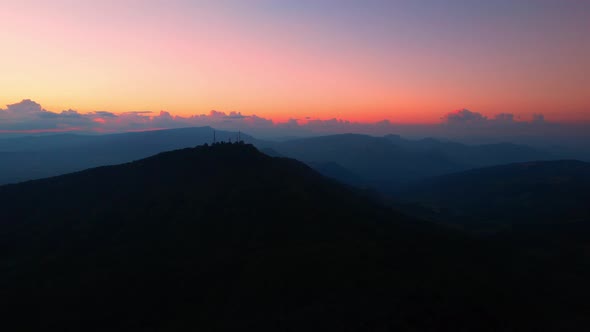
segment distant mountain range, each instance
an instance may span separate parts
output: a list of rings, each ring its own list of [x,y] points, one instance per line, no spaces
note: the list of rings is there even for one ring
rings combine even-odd
[[[555,159],[555,155],[524,146],[509,144],[498,144],[473,146],[430,139],[411,141],[392,135],[381,137],[351,134],[327,136],[278,142],[264,141],[242,134],[242,139],[257,146],[272,155],[279,155],[298,159],[315,168],[323,174],[349,184],[373,187],[385,192],[393,191],[402,184],[432,176],[447,174],[473,168],[516,162]],[[10,183],[79,171],[86,168],[128,162],[168,150],[190,147],[212,142],[214,129],[207,127],[201,127],[106,135],[87,136],[79,135],[57,135],[4,139],[0,139],[0,184]],[[215,130],[217,141],[236,140],[239,133]]]
[[[381,137],[353,134],[345,134],[286,141],[274,145],[273,149],[282,155],[294,158],[312,164],[334,163],[354,175],[349,179],[342,177],[340,169],[333,177],[351,184],[358,184],[360,178],[367,185],[375,187],[386,192],[394,191],[400,185],[420,179],[480,167],[525,161],[545,160],[555,158],[552,154],[524,146],[506,143],[473,146],[451,142],[445,142],[434,139],[406,140],[394,135]],[[330,176],[329,172],[324,174]]]
[[[22,331],[278,331],[477,331],[577,331],[590,326],[586,300],[590,295],[589,270],[579,262],[588,261],[583,252],[571,256],[558,245],[552,252],[536,251],[543,246],[529,246],[524,234],[481,239],[457,230],[408,217],[354,189],[330,180],[298,161],[265,155],[249,144],[218,144],[168,152],[121,165],[101,167],[61,176],[0,187],[0,289],[4,305],[3,325],[15,323]]]
[[[118,164],[144,158],[160,152],[189,147],[212,142],[215,134],[217,141],[237,140],[238,133],[216,130],[209,127],[199,127],[197,128],[187,128],[103,135],[80,135],[66,134],[5,139],[0,139],[0,184],[10,183],[58,175],[81,170],[92,167]],[[249,136],[241,133],[241,138],[249,143],[255,140]]]

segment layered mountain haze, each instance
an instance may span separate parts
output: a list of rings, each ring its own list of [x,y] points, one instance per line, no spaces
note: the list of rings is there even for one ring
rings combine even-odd
[[[238,136],[273,155],[279,155],[298,159],[307,163],[324,174],[349,184],[373,187],[389,193],[401,184],[414,180],[480,167],[512,162],[541,160],[554,158],[554,154],[524,146],[512,144],[469,145],[432,139],[410,140],[391,135],[383,137],[355,134],[333,135],[302,139],[293,139],[281,142],[261,140],[237,131],[216,130],[209,127],[186,128],[104,135],[76,135],[70,134],[0,139],[0,155],[3,159],[0,169],[0,184],[9,183],[62,174],[86,168],[127,162],[164,151],[213,142],[215,132],[217,141],[237,140]]]
[[[359,178],[363,180],[365,185],[371,186],[386,192],[396,190],[400,185],[420,179],[480,167],[520,161],[532,161],[552,158],[553,154],[525,146],[505,143],[500,144],[468,145],[452,142],[445,142],[434,139],[408,140],[395,135],[380,137],[356,134],[343,134],[285,141],[272,146],[275,150],[284,155],[313,164],[318,163],[334,163],[354,174],[349,181],[340,174],[335,174],[336,178],[352,184],[360,184]]]
[[[239,134],[242,140],[252,142],[254,138],[242,133],[217,130],[210,127],[198,127],[156,131],[135,132],[105,135],[87,135],[65,134],[4,139],[0,139],[0,156],[3,161],[0,165],[0,184],[10,183],[58,175],[93,167],[129,162],[137,159],[144,158],[157,153],[212,142],[214,138],[220,141],[237,140]]]
[[[229,331],[239,329],[270,331],[284,329],[323,331],[336,328],[341,331],[392,330],[424,331],[435,330],[473,331],[484,326],[492,330],[503,330],[506,325],[522,330],[550,328],[567,331],[572,322],[588,324],[586,312],[575,299],[589,294],[590,289],[579,282],[587,273],[564,264],[559,272],[549,270],[547,260],[527,259],[522,248],[480,241],[470,235],[407,217],[352,189],[325,178],[298,161],[264,155],[250,145],[221,143],[164,153],[127,164],[97,168],[67,175],[0,187],[2,246],[0,280],[4,302],[11,304],[5,319],[16,319],[23,330],[98,331],[148,330],[153,331],[200,330]],[[32,312],[36,319],[24,319]]]

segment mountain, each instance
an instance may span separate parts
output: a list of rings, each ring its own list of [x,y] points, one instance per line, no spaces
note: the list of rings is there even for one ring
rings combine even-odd
[[[356,186],[362,186],[366,184],[364,180],[361,177],[345,168],[334,162],[308,162],[307,165],[311,167],[318,172],[326,177],[334,179],[340,182]]]
[[[88,168],[123,163],[150,156],[157,153],[212,142],[214,130],[217,141],[237,140],[238,133],[216,130],[210,127],[185,128],[103,135],[84,135],[66,134],[32,137],[0,139],[0,157],[2,161],[0,165],[0,184],[5,184],[58,175],[82,170]],[[241,134],[241,139],[248,142],[257,141],[246,134]]]
[[[192,127],[173,129],[155,130],[98,135],[68,134],[60,134],[40,136],[30,136],[0,139],[0,151],[4,152],[17,151],[41,151],[80,148],[94,148],[109,144],[123,144],[126,148],[131,147],[135,149],[166,149],[175,149],[179,144],[183,149],[186,144],[190,144],[195,145],[194,141],[203,142],[197,144],[210,143],[213,139],[213,131],[216,131],[216,137],[218,141],[226,141],[231,138],[235,140],[239,136],[237,132],[220,131],[207,126],[205,127]],[[242,134],[242,140],[251,140],[250,136]]]
[[[547,159],[554,157],[550,154],[527,147],[507,143],[501,144],[470,146],[457,143],[440,141],[435,139],[409,140],[393,135],[382,137],[352,134],[334,135],[275,142],[259,140],[242,133],[242,140],[255,145],[271,156],[285,156],[300,160],[326,175],[352,185],[375,188],[388,194],[403,184],[428,177],[446,174],[474,168],[514,162]],[[117,164],[144,158],[157,153],[212,142],[214,129],[209,127],[186,128],[102,135],[85,135],[63,134],[34,137],[0,139],[0,184],[12,183],[68,173],[92,167]],[[217,141],[236,140],[239,133],[215,130]]]
[[[462,229],[477,234],[494,243],[505,243],[513,253],[520,253],[523,261],[513,260],[514,264],[523,264],[524,260],[542,262],[543,269],[536,270],[537,275],[555,274],[559,284],[572,283],[573,287],[586,288],[578,277],[590,274],[590,204],[590,163],[571,160],[518,163],[478,169],[433,178],[410,185],[396,195],[399,209],[411,215]]]
[[[426,206],[449,210],[458,216],[471,217],[469,223],[494,225],[559,224],[590,220],[590,163],[570,160],[560,160],[558,161],[542,161],[512,164],[476,169],[458,173],[436,177],[408,186],[398,194],[399,198],[409,202],[418,202]]]
[[[218,144],[168,152],[122,165],[102,167],[61,176],[0,187],[1,220],[0,225],[0,288],[5,306],[3,325],[17,324],[19,330],[100,331],[228,331],[245,330],[268,331],[383,331],[488,330],[492,331],[577,330],[590,324],[586,309],[577,302],[590,294],[587,271],[544,257],[528,257],[525,250],[503,243],[493,243],[438,225],[409,218],[352,189],[324,177],[307,166],[292,159],[270,157],[245,144]]]
[[[514,144],[505,142],[505,143],[470,145],[449,141],[444,141],[432,138],[426,138],[418,140],[410,140],[404,139],[397,135],[386,135],[385,137],[397,145],[410,149],[428,151],[431,153],[438,153],[446,156],[457,163],[467,168],[475,168],[519,162],[534,161],[554,158],[553,154],[523,145]]]
[[[369,184],[384,187],[392,186],[410,179],[415,179],[430,175],[450,172],[460,167],[443,156],[436,154],[418,153],[393,144],[386,138],[355,134],[343,134],[302,139],[282,142],[274,149],[286,156],[311,163],[323,163],[330,162],[335,163],[362,177]]]
[[[354,134],[342,134],[294,140],[278,143],[274,146],[274,150],[283,155],[301,160],[309,164],[317,164],[334,163],[356,176],[349,180],[341,177],[339,179],[351,184],[359,184],[359,178],[364,179],[364,184],[375,187],[385,192],[395,191],[401,185],[421,179],[480,167],[520,161],[527,161],[552,158],[550,154],[527,147],[508,143],[472,146],[451,142],[445,142],[434,139],[407,140],[395,135],[389,135],[382,137]]]

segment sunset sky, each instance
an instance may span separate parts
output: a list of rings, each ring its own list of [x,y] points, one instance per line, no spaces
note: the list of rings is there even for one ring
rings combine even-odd
[[[452,110],[467,108],[490,117],[500,113],[509,113],[526,120],[539,113],[554,122],[590,122],[590,0],[499,0],[493,1],[443,0],[273,0],[154,0],[52,1],[0,0],[0,108],[30,98],[52,112],[72,109],[82,113],[101,111],[117,113],[136,111],[166,111],[173,115],[208,114],[211,110],[256,115],[279,122],[295,119],[342,119],[359,122],[373,122],[385,119],[398,123],[435,123]]]

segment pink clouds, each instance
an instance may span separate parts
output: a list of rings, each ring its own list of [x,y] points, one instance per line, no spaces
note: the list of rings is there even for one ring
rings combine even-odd
[[[471,111],[467,109],[460,109],[446,114],[441,119],[445,125],[457,127],[467,128],[469,127],[478,129],[485,128],[491,128],[498,129],[513,125],[532,127],[533,126],[540,126],[548,124],[543,114],[535,113],[529,121],[521,120],[519,116],[511,113],[500,113],[491,118],[480,113]]]
[[[460,109],[462,110],[457,110],[449,113],[444,116],[443,119],[446,123],[451,124],[462,124],[469,123],[467,124],[479,123],[484,122],[488,120],[485,116],[479,113],[471,111],[467,109]]]
[[[0,133],[31,133],[76,131],[87,132],[119,132],[171,128],[211,125],[220,128],[259,128],[276,126],[272,120],[259,117],[255,115],[244,115],[238,112],[227,113],[213,110],[208,114],[194,115],[186,117],[175,116],[163,110],[155,116],[153,112],[128,112],[117,114],[104,111],[98,111],[87,113],[80,113],[74,110],[65,110],[59,113],[47,111],[34,101],[27,99],[18,103],[7,105],[6,109],[0,109]]]
[[[71,110],[66,110],[59,113],[50,112],[42,108],[40,104],[27,99],[18,103],[7,105],[7,109],[0,109],[0,131],[5,133],[9,132],[13,133],[22,132],[54,132],[77,131],[87,127],[87,123],[97,116],[93,114],[82,115],[75,111]]]
[[[69,131],[106,133],[187,127],[196,126],[210,126],[221,129],[249,131],[255,133],[260,133],[264,136],[301,135],[316,133],[336,133],[349,132],[372,133],[378,132],[385,134],[393,131],[393,124],[387,120],[374,123],[360,123],[334,118],[325,120],[306,118],[305,120],[291,119],[285,122],[275,122],[269,119],[255,115],[246,115],[239,112],[225,112],[213,110],[206,114],[199,114],[188,116],[173,115],[165,111],[160,111],[158,115],[151,112],[128,112],[117,114],[104,111],[98,111],[87,113],[80,113],[74,110],[66,110],[59,113],[51,112],[44,109],[36,102],[29,100],[24,100],[19,103],[8,105],[6,109],[0,109],[0,133],[38,133],[65,132]]]
[[[571,135],[576,132],[587,131],[587,125],[560,124],[547,121],[542,114],[536,114],[528,121],[521,120],[520,116],[510,113],[500,113],[491,117],[465,109],[450,112],[441,118],[442,122],[438,124],[422,125],[413,125],[401,124],[385,120],[367,123],[355,122],[336,118],[328,119],[318,119],[307,117],[303,119],[292,118],[284,122],[276,122],[270,119],[254,115],[247,115],[240,112],[225,112],[213,110],[206,114],[198,114],[187,116],[178,116],[165,111],[157,113],[146,111],[121,113],[117,114],[105,111],[98,111],[83,113],[70,109],[59,112],[52,112],[45,109],[39,104],[30,100],[24,100],[18,103],[8,105],[5,109],[0,109],[0,134],[28,134],[70,132],[109,133],[190,127],[209,126],[220,129],[242,131],[260,138],[316,135],[346,133],[358,133],[374,135],[399,134],[411,137],[446,137],[451,138],[474,137],[486,137],[492,140],[504,140],[509,137],[534,136],[538,137],[549,136],[555,137]]]

